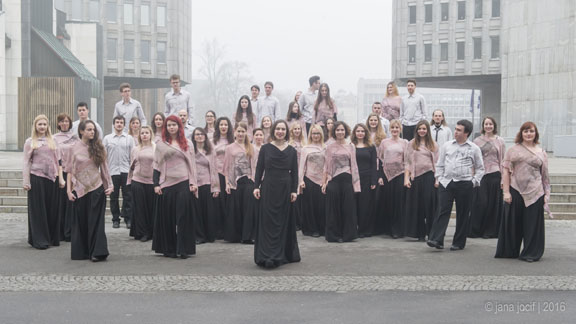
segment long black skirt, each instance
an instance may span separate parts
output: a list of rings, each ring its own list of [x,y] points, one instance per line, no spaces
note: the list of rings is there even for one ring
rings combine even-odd
[[[152,239],[154,226],[154,214],[157,195],[154,193],[154,184],[146,184],[135,181],[133,181],[131,185],[132,220],[131,223],[130,235],[139,240],[143,238]]]
[[[411,184],[411,188],[406,190],[406,198],[405,231],[404,235],[412,238],[424,239],[428,235],[434,219],[437,209],[436,203],[437,199],[437,190],[434,186],[435,180],[433,171],[429,171],[417,177],[415,177]]]
[[[405,202],[406,190],[404,186],[404,174],[400,174],[389,181],[384,176],[383,196],[384,202],[383,210],[381,214],[389,230],[383,234],[388,234],[394,238],[402,237],[404,236],[405,208],[406,200]]]
[[[226,192],[226,183],[225,176],[221,174],[218,174],[219,178],[220,186],[220,193],[218,198],[216,198],[216,203],[215,226],[215,238],[219,240],[219,239],[223,239],[225,223],[227,218],[226,213],[227,215],[227,202],[228,196]]]
[[[346,242],[351,241],[357,238],[357,217],[356,206],[351,174],[347,173],[341,173],[328,182],[326,190],[326,224],[325,237],[328,242]]]
[[[162,189],[162,194],[157,198],[155,217],[152,248],[156,253],[160,253],[169,257],[185,257],[195,254],[196,248],[194,226],[194,208],[193,195],[190,191],[188,181],[184,181],[177,184]]]
[[[195,226],[197,242],[214,242],[215,238],[216,222],[218,198],[213,198],[211,190],[211,185],[203,185],[198,188],[199,192],[199,195],[197,203],[197,210],[198,212],[195,218]]]
[[[82,197],[77,199],[74,203],[74,213],[72,221],[71,242],[71,256],[72,260],[82,260],[95,258],[104,259],[109,255],[105,230],[105,220],[106,198],[103,186],[87,193]]]
[[[74,213],[73,208],[73,202],[68,199],[66,187],[60,189],[58,185],[59,181],[59,178],[57,178],[55,183],[55,187],[57,192],[56,204],[57,203],[58,216],[60,220],[60,241],[70,242],[71,238],[71,228],[72,218]],[[63,179],[67,182],[67,173],[63,172]]]
[[[255,238],[256,223],[255,204],[255,199],[253,195],[254,185],[253,181],[247,177],[243,177],[237,180],[237,188],[232,190],[227,199],[227,217],[224,230],[224,240],[233,243],[243,242],[244,243],[252,243]]]
[[[509,204],[505,204],[505,210],[499,232],[496,254],[495,258],[518,258],[524,260],[538,261],[542,256],[544,252],[545,242],[544,202],[544,196],[540,197],[536,202],[526,208],[524,200],[518,191],[511,187],[510,191],[513,201]],[[523,242],[523,248],[521,252],[519,251]]]
[[[473,207],[471,213],[469,237],[497,238],[503,211],[503,198],[501,186],[501,176],[500,172],[494,172],[483,176],[480,186],[474,189],[474,198]]]
[[[302,201],[302,207],[301,211],[302,217],[302,234],[309,236],[320,236],[324,235],[326,223],[325,202],[325,196],[321,190],[321,186],[311,181],[308,177],[304,177],[305,188],[300,196],[300,200]]]
[[[291,174],[286,170],[280,170],[266,169],[266,177],[261,186],[261,193],[259,213],[257,220],[256,238],[254,249],[254,255],[255,263],[259,266],[270,268],[279,266],[286,263],[297,262],[301,260],[297,241],[295,221],[293,215],[290,211],[292,205],[290,201],[291,189]]]
[[[60,223],[57,200],[58,193],[57,181],[56,183],[46,178],[30,174],[30,181],[31,189],[27,192],[28,212],[28,243],[33,247],[39,249],[45,249],[51,246],[59,246],[60,238]]]
[[[370,189],[371,181],[370,176],[361,176],[360,179],[361,192],[355,194],[356,198],[356,205],[358,221],[358,235],[361,237],[370,237],[374,233],[375,217],[374,213],[377,201],[376,193],[376,189]]]

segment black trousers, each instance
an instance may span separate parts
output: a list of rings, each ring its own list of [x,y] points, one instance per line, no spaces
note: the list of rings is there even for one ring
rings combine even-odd
[[[416,129],[416,125],[411,126],[403,125],[402,126],[402,138],[407,140],[408,141],[412,140],[414,138]]]
[[[456,203],[456,229],[453,240],[452,245],[457,247],[464,248],[466,244],[466,239],[468,234],[470,221],[470,213],[473,200],[473,185],[471,181],[461,181],[457,182],[451,181],[446,188],[441,183],[439,189],[439,213],[435,218],[430,232],[429,239],[437,242],[443,245],[445,233],[448,225],[454,200]]]
[[[112,175],[112,178],[114,189],[110,196],[110,207],[113,218],[112,217],[113,222],[120,221],[120,216],[127,222],[131,221],[131,194],[129,186],[126,185],[127,179],[127,173],[122,173],[119,175]],[[118,198],[120,190],[122,190],[122,194],[123,200],[122,208],[120,211],[119,202]]]

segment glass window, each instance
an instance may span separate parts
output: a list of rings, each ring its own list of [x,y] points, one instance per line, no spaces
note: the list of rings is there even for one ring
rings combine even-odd
[[[157,43],[157,62],[160,63],[166,63],[166,56],[167,58],[166,51],[166,42],[161,41]]]
[[[124,24],[129,25],[133,24],[133,4],[131,3],[124,3],[123,7],[124,9]]]
[[[71,16],[71,20],[82,20],[82,2],[80,1],[72,1]]]
[[[157,9],[157,26],[161,27],[165,27],[166,25],[166,7],[164,6],[158,6]]]
[[[448,61],[448,43],[441,43],[440,46],[440,61],[444,61],[442,62]]]
[[[475,0],[475,10],[474,17],[477,18],[482,18],[483,13],[483,9],[482,7],[483,5],[483,1],[481,0]]]
[[[424,61],[427,62],[431,62],[432,60],[432,44],[424,44]]]
[[[106,4],[106,14],[107,22],[112,23],[116,23],[117,21],[117,8],[116,3],[109,2],[107,3]]]
[[[409,6],[409,24],[415,24],[416,22],[416,6]]]
[[[409,63],[415,63],[416,59],[416,45],[414,44],[410,44],[412,45],[408,45],[408,49],[409,51],[408,55],[409,59]]]
[[[107,60],[112,60],[116,61],[117,59],[117,39],[113,38],[108,38],[107,41]]]
[[[150,62],[150,41],[148,40],[142,40],[141,43],[140,50],[141,54],[140,58],[141,62]]]
[[[444,21],[448,21],[449,17],[449,3],[441,3],[441,20]]]
[[[465,59],[465,42],[463,41],[459,41],[455,44],[457,44],[457,60],[461,61]]]
[[[476,38],[473,38],[474,52],[474,59],[481,59],[482,57],[482,39],[478,37],[474,37]]]
[[[91,0],[89,3],[89,20],[92,21],[99,21],[100,14],[99,9],[99,1],[97,0]]]
[[[492,0],[492,17],[500,17],[500,0]]]
[[[433,9],[432,4],[425,4],[425,23],[431,23],[433,19]]]
[[[142,5],[140,8],[140,14],[141,12],[140,20],[140,24],[144,26],[148,26],[149,24],[149,17],[150,17],[149,13],[150,9],[149,5]]]
[[[458,20],[465,20],[466,18],[466,2],[464,1],[458,1]]]
[[[134,40],[132,39],[125,39],[124,42],[124,61],[129,62],[133,62],[134,60]]]
[[[491,57],[492,59],[496,59],[500,57],[499,46],[500,45],[499,40],[499,36],[491,36]]]

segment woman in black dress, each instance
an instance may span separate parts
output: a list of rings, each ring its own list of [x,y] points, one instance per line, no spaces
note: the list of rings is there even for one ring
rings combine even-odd
[[[255,263],[260,267],[269,268],[274,268],[286,263],[301,261],[296,235],[296,227],[295,220],[290,211],[292,203],[297,199],[298,173],[297,154],[295,149],[287,143],[288,139],[288,124],[282,120],[278,120],[273,124],[270,135],[271,143],[263,145],[260,151],[256,168],[256,173],[254,195],[260,201],[254,252]],[[261,181],[265,171],[267,179]]]

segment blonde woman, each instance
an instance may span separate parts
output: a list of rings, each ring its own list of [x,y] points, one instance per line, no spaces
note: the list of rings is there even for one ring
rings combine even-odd
[[[399,119],[400,113],[400,108],[402,103],[402,99],[399,95],[397,85],[392,81],[387,84],[387,90],[386,95],[382,101],[382,116],[390,121],[395,119]]]
[[[36,249],[46,249],[50,246],[59,246],[60,238],[60,223],[58,212],[56,179],[60,188],[64,188],[65,184],[60,163],[60,153],[50,131],[48,118],[44,115],[38,115],[33,121],[31,137],[26,140],[24,146],[23,177],[23,188],[27,191],[28,201],[28,243]]]

